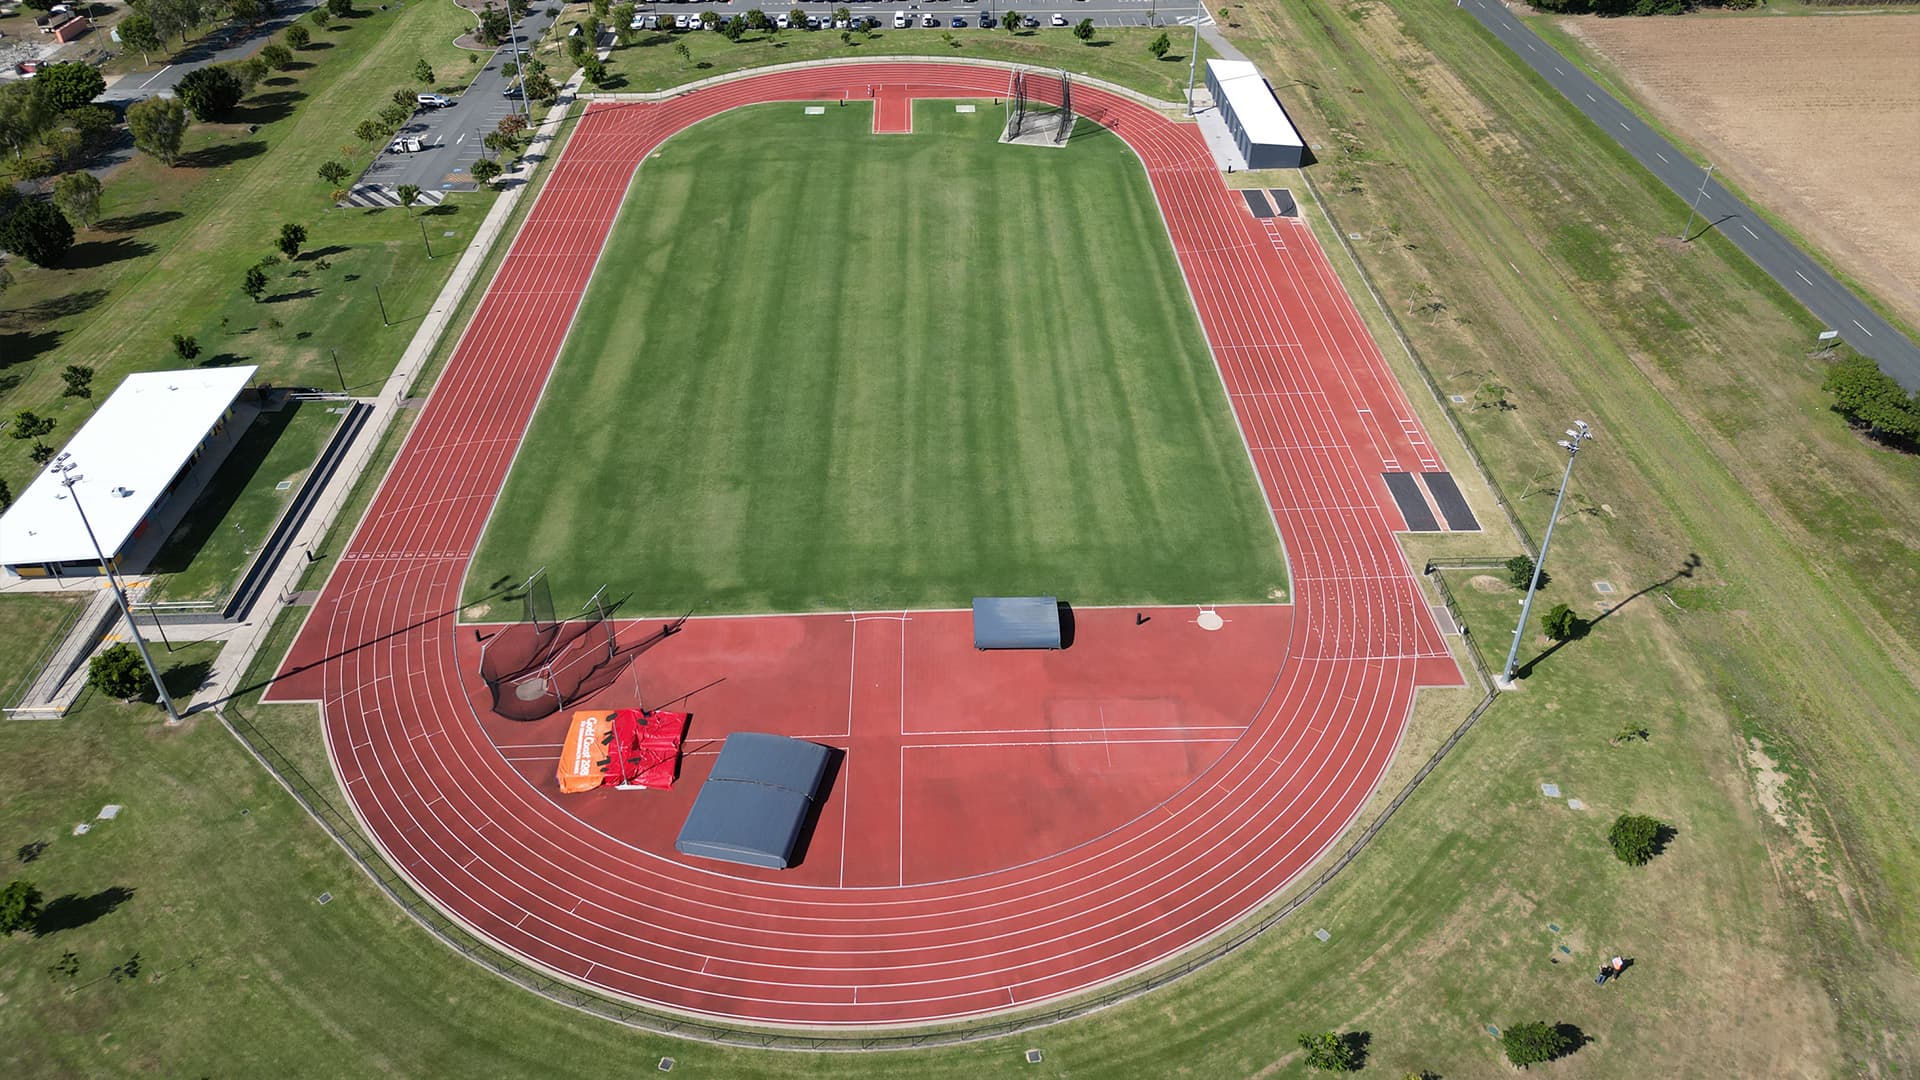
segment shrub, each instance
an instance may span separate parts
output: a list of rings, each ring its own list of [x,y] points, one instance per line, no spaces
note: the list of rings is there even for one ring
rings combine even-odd
[[[1659,851],[1668,828],[1663,822],[1645,815],[1621,814],[1609,829],[1607,839],[1616,857],[1629,865],[1642,866],[1648,863]]]
[[[1531,1064],[1548,1062],[1564,1056],[1577,1048],[1576,1040],[1566,1025],[1552,1025],[1542,1021],[1530,1021],[1511,1026],[1502,1034],[1502,1042],[1509,1062],[1524,1069]]]
[[[11,197],[0,205],[0,249],[16,255],[40,267],[56,266],[71,247],[74,236],[72,226],[54,205],[40,200]]]
[[[287,46],[294,50],[304,49],[310,43],[311,37],[309,32],[304,26],[295,25],[288,28],[285,34],[285,42]]]
[[[1526,588],[1530,585],[1535,567],[1534,559],[1526,555],[1517,555],[1505,562],[1509,583],[1518,588]]]
[[[1543,622],[1543,628],[1550,639],[1560,642],[1573,640],[1583,635],[1587,627],[1587,621],[1575,613],[1568,605],[1562,603],[1556,605],[1546,613]]]
[[[16,879],[0,890],[0,934],[8,934],[32,928],[40,915],[41,895],[37,887],[30,882]]]
[[[175,333],[172,337],[172,345],[177,356],[183,360],[191,360],[199,355],[201,348],[194,336]]]
[[[223,66],[210,65],[190,71],[176,87],[175,93],[198,120],[207,121],[223,116],[235,107],[243,95],[244,88],[239,78],[234,72]]]
[[[1305,1053],[1306,1063],[1310,1069],[1328,1072],[1354,1072],[1363,1066],[1357,1038],[1330,1031],[1313,1033],[1303,1033],[1297,1036],[1297,1043]]]
[[[152,685],[139,655],[131,644],[120,641],[94,656],[89,663],[89,684],[102,693],[122,701],[135,699]]]
[[[268,45],[260,51],[259,57],[271,69],[277,71],[283,71],[293,62],[292,51],[285,45],[275,43]]]

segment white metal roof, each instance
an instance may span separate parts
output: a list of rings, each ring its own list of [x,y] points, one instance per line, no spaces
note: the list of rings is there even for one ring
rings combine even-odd
[[[1303,141],[1255,65],[1244,61],[1208,59],[1209,71],[1227,99],[1226,103],[1251,142],[1266,145],[1304,146]]]
[[[75,486],[101,548],[110,558],[116,555],[183,465],[254,376],[257,366],[140,373],[128,376],[63,448],[80,478]],[[92,560],[96,557],[81,520],[59,479],[44,469],[0,520],[0,565]]]

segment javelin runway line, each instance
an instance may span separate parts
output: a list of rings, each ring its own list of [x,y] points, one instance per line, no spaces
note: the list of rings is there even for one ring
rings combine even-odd
[[[1223,183],[1198,130],[1091,84],[1074,88],[1080,114],[1124,138],[1143,162],[1289,558],[1294,596],[1290,645],[1268,659],[1273,689],[1233,742],[1173,796],[1106,834],[1050,856],[954,880],[892,886],[802,887],[611,842],[526,782],[484,733],[454,646],[461,577],[448,571],[474,550],[637,166],[662,140],[696,121],[745,104],[861,97],[871,83],[921,98],[989,98],[1005,91],[1005,70],[908,63],[789,70],[722,83],[655,104],[596,103],[586,112],[290,654],[270,699],[320,701],[330,756],[357,815],[396,868],[437,905],[498,946],[574,981],[660,1008],[766,1024],[857,1026],[922,1023],[1008,1010],[1084,990],[1184,951],[1253,911],[1319,857],[1360,811],[1391,760],[1418,685],[1458,685],[1460,677],[1392,532],[1404,526],[1378,477],[1383,457],[1410,469],[1439,467],[1429,444],[1310,233],[1302,228],[1279,249]],[[1058,80],[1033,75],[1029,95],[1058,104]],[[888,684],[875,710],[906,692]]]

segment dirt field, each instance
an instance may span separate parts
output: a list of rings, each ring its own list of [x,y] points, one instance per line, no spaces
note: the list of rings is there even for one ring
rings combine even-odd
[[[1909,323],[1920,323],[1920,187],[1913,180],[1920,154],[1920,14],[1797,18],[1565,18],[1560,25],[1599,51],[1668,128],[1691,142],[1730,178],[1826,252],[1841,268],[1888,301]]]

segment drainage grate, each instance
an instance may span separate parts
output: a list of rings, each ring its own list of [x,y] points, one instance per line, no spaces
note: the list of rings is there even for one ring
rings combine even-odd
[[[1553,783],[1541,783],[1540,788],[1543,796],[1556,799],[1561,797],[1561,792],[1559,786]]]
[[[658,1071],[664,1072],[668,1072],[672,1071],[675,1065],[675,1059],[671,1057],[662,1057],[658,1064]]]
[[[1323,942],[1329,941],[1331,936],[1328,930],[1322,928],[1315,931],[1314,936],[1319,940]]]
[[[1030,1064],[1040,1064],[1043,1060],[1043,1052],[1037,1048],[1030,1048],[1025,1053],[1025,1060]]]
[[[316,897],[317,903],[323,906],[332,902],[333,898],[331,892],[323,892]]]
[[[1615,589],[1612,583],[1608,581],[1601,580],[1593,582],[1593,587],[1596,592],[1605,595],[1614,593]]]

